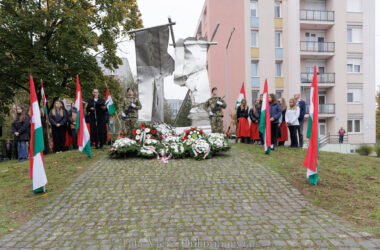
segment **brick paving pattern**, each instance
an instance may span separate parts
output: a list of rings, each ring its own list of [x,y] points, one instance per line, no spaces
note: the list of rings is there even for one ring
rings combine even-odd
[[[380,249],[380,239],[376,239],[367,233],[356,231],[354,227],[322,209],[318,208],[311,204],[281,176],[268,167],[255,163],[254,157],[237,149],[233,149],[224,155],[202,162],[191,160],[171,160],[168,165],[152,160],[131,159],[125,160],[111,160],[106,158],[96,163],[83,174],[43,211],[18,229],[0,239],[0,248],[103,249],[182,248],[202,249],[261,248],[313,248]]]

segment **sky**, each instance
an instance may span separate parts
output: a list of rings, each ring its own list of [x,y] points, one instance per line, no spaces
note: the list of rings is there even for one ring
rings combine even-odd
[[[155,25],[166,24],[168,21],[168,16],[172,17],[172,21],[177,23],[173,26],[175,39],[184,38],[194,36],[195,30],[198,23],[204,0],[137,0],[142,16],[144,27],[157,26]],[[380,0],[376,0],[376,71],[376,82],[380,90]],[[165,78],[165,97],[168,99],[183,99],[186,93],[186,89],[178,86],[173,83],[172,77]],[[134,44],[133,41],[127,42],[121,44],[119,52],[120,56],[128,58],[133,74],[136,75],[135,55]],[[169,47],[169,53],[174,57],[174,52],[172,47]]]

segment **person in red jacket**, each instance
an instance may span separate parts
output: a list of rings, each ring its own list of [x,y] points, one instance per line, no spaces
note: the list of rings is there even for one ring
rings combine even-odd
[[[346,132],[342,126],[338,132],[339,136],[339,143],[342,144],[344,139],[344,136]]]

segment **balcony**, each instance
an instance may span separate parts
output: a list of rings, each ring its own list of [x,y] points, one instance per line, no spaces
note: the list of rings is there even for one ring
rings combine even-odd
[[[335,54],[335,42],[326,42],[306,41],[301,41],[300,44],[301,57],[307,59],[327,59]]]
[[[325,88],[334,87],[335,85],[335,73],[318,73],[318,87],[321,88]],[[310,87],[312,83],[314,75],[313,73],[301,73],[301,86],[308,87]]]
[[[300,10],[300,20],[303,21],[325,22],[334,22],[335,20],[335,15],[334,11],[316,10],[308,10],[302,9],[304,10]]]
[[[319,117],[323,118],[324,117],[334,117],[335,115],[335,104],[319,104],[318,107]],[[309,114],[309,111],[310,105],[307,105],[306,109],[306,113]]]

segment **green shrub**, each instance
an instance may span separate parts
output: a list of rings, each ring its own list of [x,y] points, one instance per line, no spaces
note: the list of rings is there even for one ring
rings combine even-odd
[[[355,151],[361,155],[366,156],[367,156],[371,154],[373,149],[371,146],[367,145],[362,145]]]
[[[378,144],[374,146],[374,150],[376,153],[378,158],[379,156],[380,158],[380,144]]]

